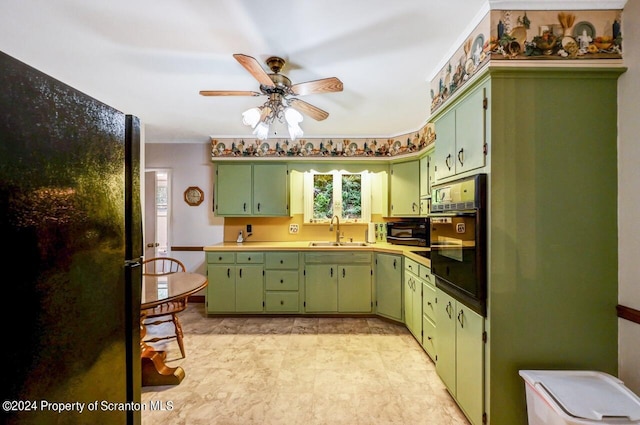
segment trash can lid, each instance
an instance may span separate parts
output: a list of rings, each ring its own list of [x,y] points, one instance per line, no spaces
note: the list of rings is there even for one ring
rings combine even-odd
[[[520,370],[520,374],[530,385],[549,394],[568,415],[578,418],[601,421],[605,417],[627,418],[632,421],[640,420],[640,398],[627,388],[622,381],[606,373],[593,371]]]

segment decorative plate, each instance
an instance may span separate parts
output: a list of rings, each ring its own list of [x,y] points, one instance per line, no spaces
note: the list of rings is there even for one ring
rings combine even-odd
[[[596,32],[594,26],[590,22],[586,21],[582,21],[576,24],[575,23],[573,30],[573,34],[574,38],[581,36],[585,31],[587,36],[591,37],[594,40],[596,36]]]
[[[478,55],[482,52],[484,44],[484,38],[483,34],[479,34],[476,38],[474,42],[470,53],[472,56],[476,55],[476,52],[479,52]]]

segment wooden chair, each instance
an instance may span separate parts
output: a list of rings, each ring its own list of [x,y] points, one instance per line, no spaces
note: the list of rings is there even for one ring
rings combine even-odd
[[[146,316],[145,321],[145,326],[159,325],[163,323],[173,322],[174,328],[174,335],[159,336],[144,341],[150,343],[176,338],[178,344],[183,358],[186,357],[183,342],[183,331],[179,320],[177,314],[182,311],[187,307],[187,297],[164,303],[143,312]],[[186,271],[184,264],[178,260],[170,257],[157,257],[143,261],[143,275],[160,276]]]

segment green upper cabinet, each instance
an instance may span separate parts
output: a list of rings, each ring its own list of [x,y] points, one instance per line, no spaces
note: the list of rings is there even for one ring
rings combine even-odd
[[[253,215],[262,216],[285,216],[289,215],[289,181],[288,166],[285,164],[255,164],[253,167]]]
[[[289,177],[287,164],[279,163],[270,164],[224,163],[218,163],[216,171],[215,211],[217,216],[289,216]]]
[[[216,214],[220,216],[240,216],[252,214],[252,164],[224,164],[217,164],[216,173],[215,191],[214,195],[215,209]]]
[[[471,170],[485,167],[486,133],[487,88],[483,85],[476,88],[445,113],[436,119],[435,126],[437,139],[434,160],[434,176],[436,181]]]
[[[435,179],[434,172],[434,151],[431,151],[420,159],[420,178],[419,182],[420,188],[420,216],[428,216],[430,206],[429,201],[431,194],[431,187]]]
[[[391,164],[390,181],[390,192],[391,196],[389,208],[390,215],[395,217],[416,216],[420,215],[420,164],[419,160],[414,160],[410,161]]]

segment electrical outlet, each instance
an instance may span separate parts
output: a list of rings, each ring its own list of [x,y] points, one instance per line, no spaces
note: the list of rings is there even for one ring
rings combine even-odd
[[[289,227],[289,234],[297,234],[299,229],[299,228],[298,224],[290,224]]]
[[[251,234],[252,232],[252,226],[251,224],[247,224],[246,226],[246,230],[247,234]]]

